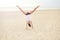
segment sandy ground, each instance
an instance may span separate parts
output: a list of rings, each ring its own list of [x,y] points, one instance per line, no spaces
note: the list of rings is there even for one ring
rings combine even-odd
[[[26,28],[26,24],[25,26],[26,23],[25,20],[24,16],[25,17],[23,14],[18,11],[0,11],[0,40],[60,40],[60,10],[39,10],[37,11],[36,11],[31,15],[33,23],[34,28],[29,30],[24,29]]]

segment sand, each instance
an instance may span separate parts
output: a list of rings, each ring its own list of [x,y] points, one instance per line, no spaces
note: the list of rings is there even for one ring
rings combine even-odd
[[[60,40],[60,9],[58,10],[59,9],[51,10],[53,9],[49,10],[36,10],[31,16],[33,24],[33,27],[35,28],[28,30],[26,30],[26,22],[24,16],[25,18],[25,15],[18,11],[0,11],[0,40]]]

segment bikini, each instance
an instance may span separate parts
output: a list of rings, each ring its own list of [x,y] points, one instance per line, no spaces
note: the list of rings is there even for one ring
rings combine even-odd
[[[30,13],[28,11],[26,15],[30,15]]]
[[[30,15],[30,13],[28,11],[26,15]],[[31,27],[31,25],[32,24],[28,23],[28,26]]]

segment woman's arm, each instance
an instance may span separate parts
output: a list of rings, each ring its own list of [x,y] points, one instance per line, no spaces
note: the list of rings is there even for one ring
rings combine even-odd
[[[22,10],[19,6],[15,6],[18,7],[24,15],[25,13],[26,15],[26,12]]]
[[[31,11],[28,13],[32,13],[39,7],[41,6],[38,6],[36,7]]]

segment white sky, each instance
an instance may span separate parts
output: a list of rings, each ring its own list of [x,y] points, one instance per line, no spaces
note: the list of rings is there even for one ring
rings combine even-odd
[[[0,0],[0,7],[13,7],[17,5],[23,6],[23,7],[27,6],[31,6],[38,5],[39,1],[40,0],[36,1],[38,0]]]
[[[56,8],[60,9],[60,0],[0,0],[0,7],[16,7],[16,5],[18,5],[22,7],[34,7],[38,5],[40,5],[40,9],[49,9],[54,8],[52,9]]]
[[[16,5],[17,1],[16,3],[16,0],[0,0],[0,7],[8,7]]]

